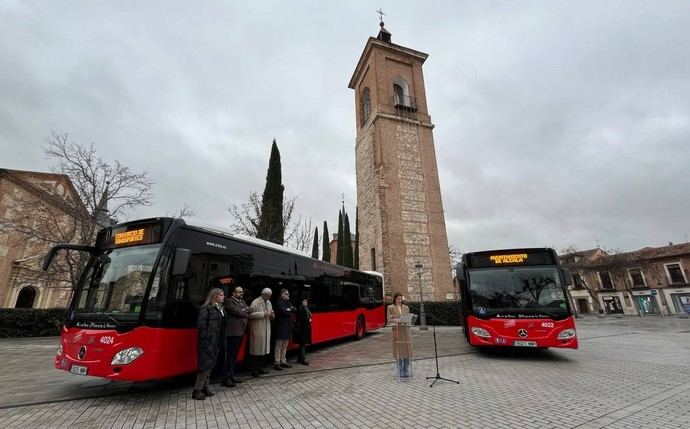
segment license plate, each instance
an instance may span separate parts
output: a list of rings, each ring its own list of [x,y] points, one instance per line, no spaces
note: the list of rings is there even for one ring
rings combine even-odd
[[[534,341],[514,341],[514,343],[513,345],[517,347],[537,347],[537,343]]]
[[[69,371],[73,374],[85,376],[87,375],[88,369],[87,367],[83,366],[76,365],[72,365]]]

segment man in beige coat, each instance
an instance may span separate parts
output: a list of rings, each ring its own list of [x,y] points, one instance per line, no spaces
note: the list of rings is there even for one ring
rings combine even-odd
[[[260,296],[253,300],[250,307],[253,311],[249,316],[249,321],[250,341],[249,352],[252,363],[252,376],[257,377],[261,374],[267,374],[263,368],[266,357],[270,352],[271,330],[271,320],[275,317],[270,300],[272,293],[271,288],[264,288]]]

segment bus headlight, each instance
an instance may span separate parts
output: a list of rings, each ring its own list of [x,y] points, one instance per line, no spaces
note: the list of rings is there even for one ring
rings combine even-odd
[[[471,327],[471,332],[475,335],[479,337],[486,338],[490,338],[491,336],[489,332],[485,329],[480,327],[473,327],[472,329]]]
[[[120,351],[114,356],[111,362],[111,365],[125,365],[129,364],[135,360],[139,357],[144,353],[143,349],[139,347],[132,347]]]
[[[61,356],[63,352],[63,350],[62,345],[60,345],[57,350],[57,356]]]
[[[565,329],[558,334],[557,339],[560,340],[566,340],[574,338],[576,335],[576,330],[574,329]]]

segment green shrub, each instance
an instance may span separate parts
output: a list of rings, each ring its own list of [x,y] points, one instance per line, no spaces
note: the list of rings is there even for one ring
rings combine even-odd
[[[458,301],[424,301],[425,313],[427,316],[427,325],[448,326],[460,326],[460,321],[459,313],[460,307]],[[405,302],[405,304],[409,306],[411,312],[419,315],[419,302]],[[419,324],[419,318],[417,318],[417,324]]]
[[[50,336],[56,336],[60,335],[60,329],[66,317],[67,309],[0,309],[0,338],[13,337],[27,337]]]

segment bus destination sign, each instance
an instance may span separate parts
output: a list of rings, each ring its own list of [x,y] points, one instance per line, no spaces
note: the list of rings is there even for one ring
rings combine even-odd
[[[476,252],[467,254],[467,268],[474,268],[503,267],[516,266],[552,265],[557,263],[554,255],[551,250],[533,249],[512,249],[510,250],[504,250],[496,252]]]
[[[131,225],[113,228],[109,241],[108,247],[124,247],[156,243],[161,240],[161,226],[158,222],[154,223]]]
[[[133,243],[137,243],[143,241],[145,235],[145,231],[144,227],[139,229],[133,230],[114,234],[114,239],[115,245],[121,245]]]
[[[489,259],[496,265],[507,264],[520,264],[524,262],[528,258],[528,254],[524,253],[518,254],[505,254],[491,255]]]

